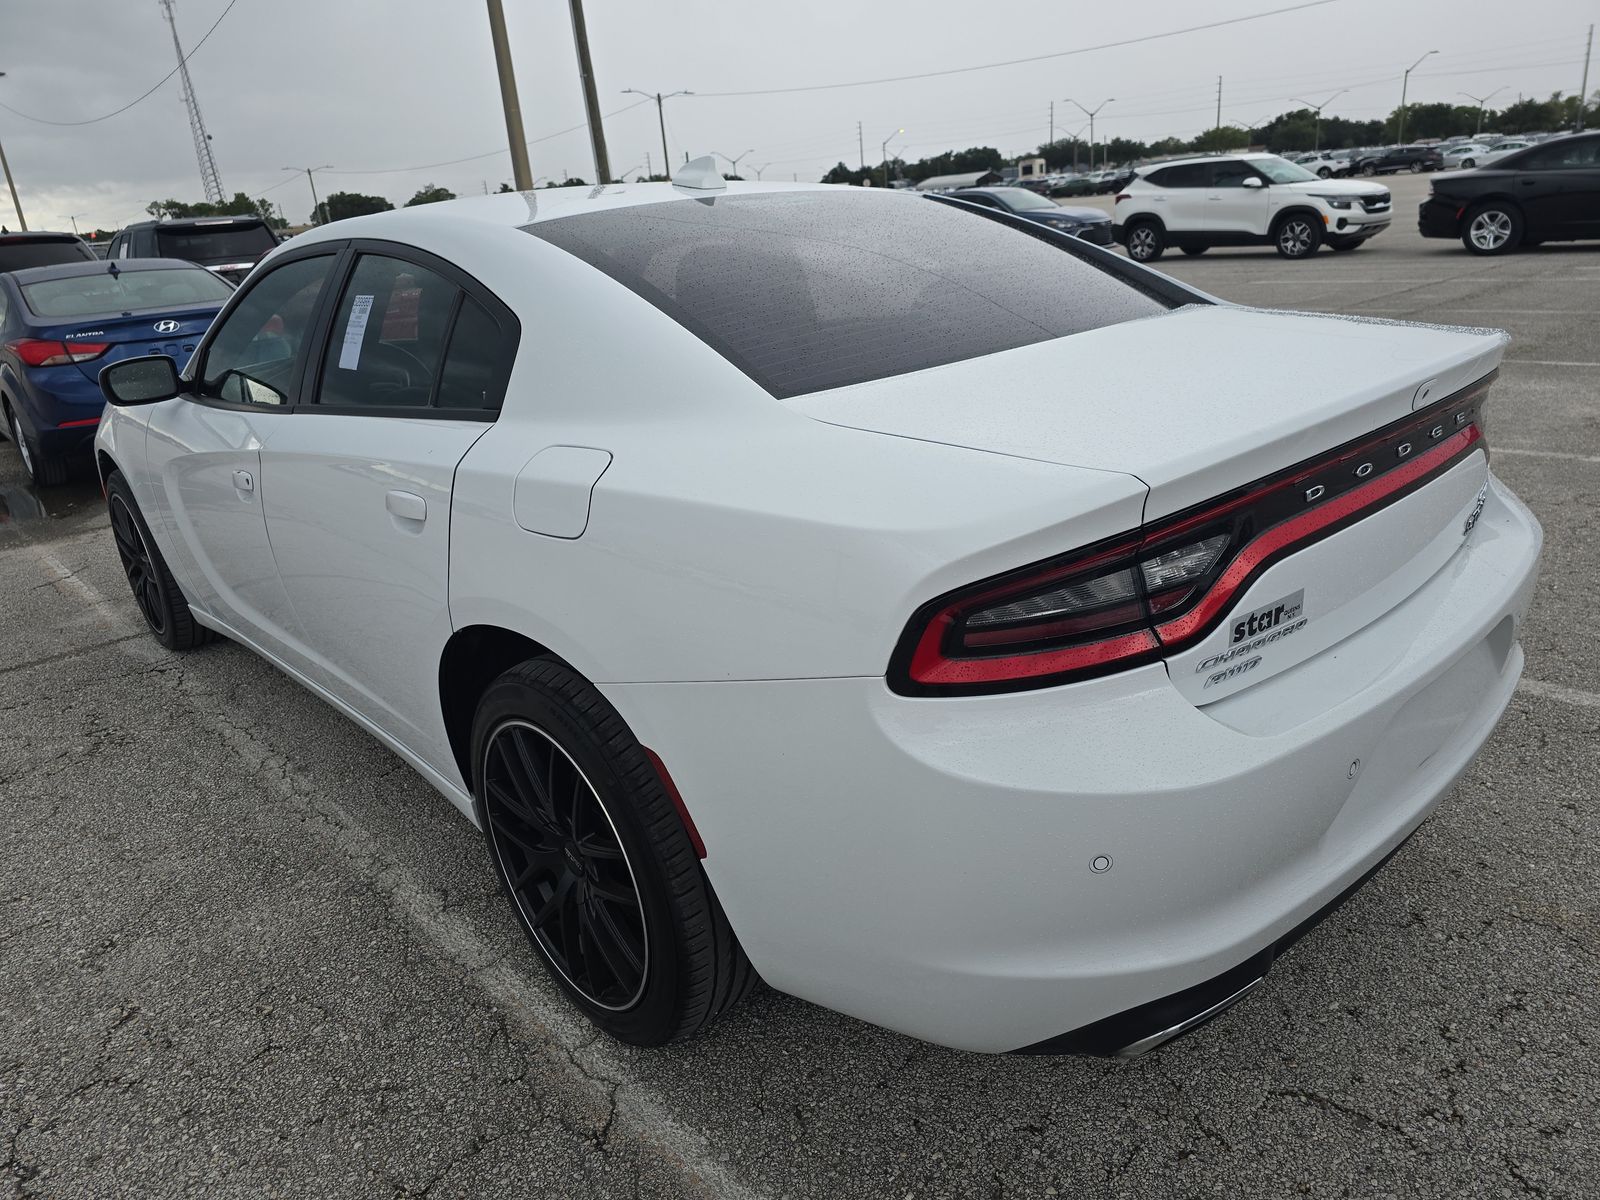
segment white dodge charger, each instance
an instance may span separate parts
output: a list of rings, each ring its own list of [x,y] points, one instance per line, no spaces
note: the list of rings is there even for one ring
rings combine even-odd
[[[1396,850],[1466,767],[1506,707],[1524,662],[1518,640],[1541,549],[1538,523],[1490,473],[1482,409],[1506,340],[1499,332],[1250,310],[1223,304],[1105,251],[1002,214],[895,192],[724,182],[700,163],[673,183],[480,197],[331,223],[280,247],[251,274],[183,369],[159,356],[109,366],[97,449],[116,546],[150,630],[175,651],[221,634],[261,654],[398,752],[475,823],[531,944],[572,1002],[615,1038],[652,1045],[694,1032],[738,1000],[753,980],[930,1041],[982,1051],[1137,1053],[1195,1026],[1255,986],[1278,954]]]

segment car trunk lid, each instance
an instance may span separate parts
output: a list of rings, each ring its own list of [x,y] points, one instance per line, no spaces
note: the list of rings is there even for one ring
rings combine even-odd
[[[115,314],[77,318],[72,325],[53,335],[70,347],[76,344],[109,344],[109,349],[98,357],[78,363],[78,369],[87,377],[97,380],[101,370],[109,364],[126,358],[158,354],[172,357],[180,370],[184,367],[221,306],[213,303],[208,305],[149,310],[127,315]]]

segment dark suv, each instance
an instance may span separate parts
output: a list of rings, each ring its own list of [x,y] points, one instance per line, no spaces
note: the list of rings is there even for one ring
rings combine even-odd
[[[1410,145],[1390,147],[1362,159],[1358,165],[1358,171],[1367,176],[1404,171],[1419,173],[1425,171],[1442,169],[1444,165],[1443,153],[1435,146]]]
[[[88,244],[75,234],[48,232],[0,232],[0,272],[82,261],[94,261],[96,256]]]
[[[152,221],[130,225],[117,234],[111,244],[107,258],[169,258],[186,260],[201,265],[236,285],[243,281],[255,264],[278,244],[278,238],[261,218],[240,216]]]

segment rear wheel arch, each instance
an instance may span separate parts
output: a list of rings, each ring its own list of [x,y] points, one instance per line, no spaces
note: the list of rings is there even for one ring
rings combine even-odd
[[[470,788],[472,777],[472,733],[478,702],[493,682],[506,671],[530,659],[541,657],[554,657],[566,661],[552,649],[519,632],[498,626],[469,625],[455,631],[447,642],[441,655],[439,669],[439,691],[442,717],[452,754],[464,780]]]

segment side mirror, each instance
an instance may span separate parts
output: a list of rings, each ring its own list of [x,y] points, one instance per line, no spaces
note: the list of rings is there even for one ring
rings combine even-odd
[[[135,406],[159,402],[175,398],[182,390],[174,359],[164,355],[151,355],[121,361],[103,368],[99,376],[100,389],[109,404],[120,407]]]
[[[1263,181],[1258,177],[1247,177],[1242,180],[1242,187],[1257,189],[1264,187]]]

